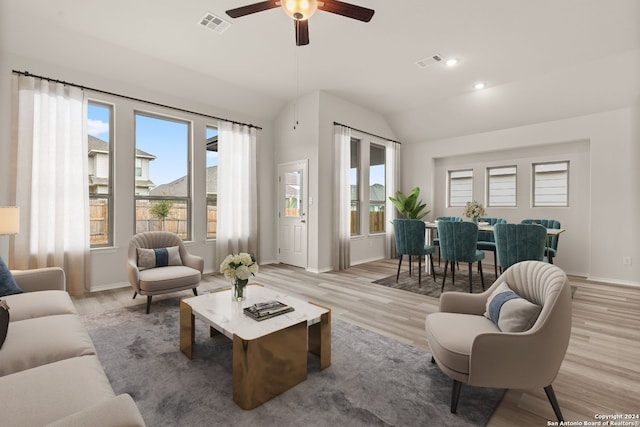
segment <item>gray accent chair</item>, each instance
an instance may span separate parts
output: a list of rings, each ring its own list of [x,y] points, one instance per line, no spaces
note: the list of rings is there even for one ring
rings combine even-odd
[[[566,274],[556,266],[538,261],[522,261],[506,270],[487,291],[479,294],[470,294],[455,292],[444,293],[440,299],[440,311],[427,315],[425,323],[426,335],[432,354],[432,359],[446,375],[453,379],[453,387],[451,399],[451,412],[456,413],[462,383],[474,386],[514,389],[544,388],[556,416],[560,422],[563,417],[552,386],[566,353],[571,333],[572,311],[571,293]],[[495,289],[505,282],[518,295],[542,308],[532,327],[524,332],[502,332],[495,323],[484,315],[487,301]]]
[[[204,264],[203,258],[188,253],[181,238],[175,233],[163,231],[151,231],[137,234],[133,236],[129,244],[127,265],[129,282],[134,290],[134,300],[138,294],[147,296],[147,302],[146,313],[149,313],[153,295],[164,294],[189,289],[197,296],[197,287],[200,282]],[[144,269],[138,267],[138,249],[161,249],[178,246],[182,265],[173,265]]]

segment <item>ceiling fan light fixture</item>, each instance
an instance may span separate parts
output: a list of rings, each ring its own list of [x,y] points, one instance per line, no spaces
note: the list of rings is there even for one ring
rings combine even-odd
[[[318,5],[317,0],[282,0],[281,5],[286,14],[290,16],[293,20],[304,20],[308,19],[316,12]]]

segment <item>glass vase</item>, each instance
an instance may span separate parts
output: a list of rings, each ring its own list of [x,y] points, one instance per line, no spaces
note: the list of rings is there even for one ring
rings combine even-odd
[[[248,279],[235,279],[232,286],[232,301],[244,301],[246,298],[246,286],[248,282]]]

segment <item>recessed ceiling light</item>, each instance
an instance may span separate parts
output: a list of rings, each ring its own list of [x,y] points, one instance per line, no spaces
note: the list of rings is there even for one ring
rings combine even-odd
[[[456,58],[449,58],[445,63],[448,67],[452,67],[456,66],[459,62],[460,61]]]
[[[486,83],[482,82],[479,82],[473,85],[474,89],[479,90],[486,88]]]

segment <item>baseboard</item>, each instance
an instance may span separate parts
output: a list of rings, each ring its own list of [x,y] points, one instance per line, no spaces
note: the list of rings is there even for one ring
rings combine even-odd
[[[132,286],[127,282],[121,282],[117,283],[114,283],[101,285],[93,287],[88,291],[90,292],[98,292],[128,287]]]
[[[587,279],[590,282],[598,282],[602,283],[619,285],[640,288],[640,283],[637,282],[620,280],[608,278],[598,277],[592,276],[588,276]]]

